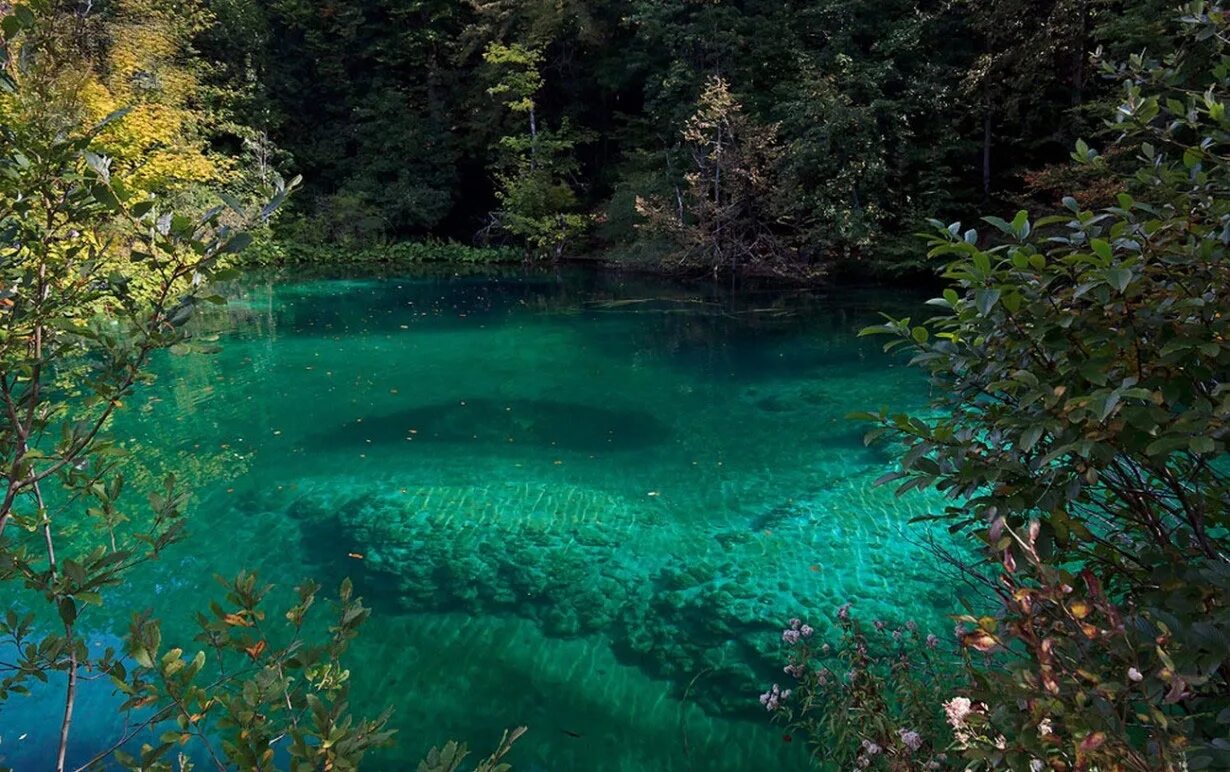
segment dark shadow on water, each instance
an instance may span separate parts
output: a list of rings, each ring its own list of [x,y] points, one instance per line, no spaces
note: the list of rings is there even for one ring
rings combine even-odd
[[[314,436],[314,444],[324,449],[351,445],[445,443],[466,443],[515,448],[519,446],[550,447],[579,452],[619,451],[638,450],[663,443],[670,437],[670,429],[648,412],[598,407],[576,403],[521,399],[501,400],[477,399],[412,407],[395,413],[369,417],[360,422],[353,421]]]

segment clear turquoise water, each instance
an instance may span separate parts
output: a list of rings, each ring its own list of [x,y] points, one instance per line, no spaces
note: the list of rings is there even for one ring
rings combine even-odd
[[[214,592],[210,576],[249,568],[284,589],[311,575],[332,586],[349,574],[376,613],[351,656],[357,709],[373,712],[393,704],[400,745],[371,764],[374,769],[410,768],[431,745],[452,737],[489,750],[507,726],[530,726],[511,759],[518,770],[712,770],[805,769],[805,749],[766,721],[756,695],[781,674],[780,628],[796,614],[827,630],[833,609],[849,600],[865,618],[914,619],[938,632],[953,602],[909,518],[928,502],[871,487],[891,461],[885,450],[864,448],[861,427],[844,419],[851,410],[921,406],[926,396],[920,377],[854,334],[880,310],[910,311],[917,299],[847,288],[821,292],[741,291],[570,271],[561,273],[260,278],[229,288],[230,306],[195,320],[201,336],[218,335],[220,354],[159,357],[156,383],[139,394],[115,429],[144,465],[129,472],[139,485],[173,468],[196,489],[191,539],[142,572],[110,604],[155,607],[167,622],[166,638],[186,637],[202,592]],[[41,768],[53,738],[56,694],[43,694],[0,712],[0,755],[17,768]],[[72,755],[83,758],[116,728],[108,690],[100,684],[86,688]],[[91,619],[100,644],[124,617]]]

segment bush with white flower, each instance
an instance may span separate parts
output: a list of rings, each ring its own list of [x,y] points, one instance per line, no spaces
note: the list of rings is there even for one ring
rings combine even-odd
[[[793,731],[806,736],[814,758],[842,769],[868,769],[897,771],[943,769],[954,736],[939,707],[961,670],[959,660],[950,654],[945,658],[936,635],[925,633],[913,622],[896,625],[877,619],[867,631],[852,615],[848,603],[835,613],[840,639],[834,644],[818,642],[813,628],[799,618],[791,619],[781,635],[788,661],[783,670],[791,686],[774,685],[759,698],[764,707]]]

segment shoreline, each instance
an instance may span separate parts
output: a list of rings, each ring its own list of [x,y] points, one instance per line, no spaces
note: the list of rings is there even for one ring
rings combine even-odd
[[[526,259],[520,250],[507,247],[476,247],[444,241],[401,242],[384,247],[349,247],[337,244],[315,245],[278,241],[267,241],[252,246],[227,267],[246,270],[264,268],[375,266],[385,267],[439,265],[472,269],[490,266],[550,269],[554,267],[574,266],[614,274],[654,277],[686,282],[749,282],[787,288],[814,289],[855,284],[890,287],[942,286],[942,279],[928,272],[916,271],[893,274],[872,270],[859,270],[859,266],[849,263],[839,263],[823,267],[782,264],[742,266],[738,269],[706,269],[696,266],[674,266],[646,261],[627,261],[607,258],[596,252],[544,260]]]

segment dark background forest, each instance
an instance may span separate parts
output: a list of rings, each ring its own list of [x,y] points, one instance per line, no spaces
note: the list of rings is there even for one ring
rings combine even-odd
[[[976,211],[1055,208],[1063,190],[1094,206],[1110,196],[1097,179],[1074,179],[1068,157],[1074,140],[1105,134],[1118,86],[1100,77],[1092,50],[1118,61],[1147,47],[1156,56],[1173,44],[1172,10],[1166,0],[487,0],[184,0],[177,3],[107,0],[62,6],[90,66],[106,80],[116,36],[162,24],[172,49],[133,52],[145,62],[128,76],[156,76],[140,99],[162,100],[156,71],[181,68],[199,81],[179,105],[196,116],[174,140],[198,142],[206,154],[239,160],[231,187],[274,173],[303,175],[306,185],[277,225],[279,236],[302,243],[382,244],[428,238],[495,244],[521,243],[558,255],[603,255],[613,260],[701,265],[762,261],[779,266],[856,266],[863,271],[910,270],[920,266],[914,234],[930,216],[953,221]]]

